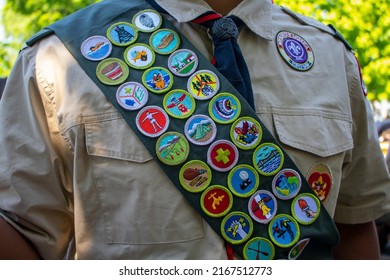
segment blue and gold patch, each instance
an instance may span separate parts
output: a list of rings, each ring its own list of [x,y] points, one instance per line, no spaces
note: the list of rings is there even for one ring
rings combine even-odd
[[[249,197],[256,191],[260,183],[260,179],[258,173],[252,166],[244,164],[235,166],[229,173],[228,178],[228,186],[234,195],[244,198]]]
[[[248,215],[243,212],[233,211],[225,216],[221,224],[221,231],[222,235],[226,240],[232,244],[241,244],[248,240],[251,236],[253,231],[253,223],[251,219]]]
[[[151,67],[155,61],[155,54],[154,52],[148,45],[140,43],[137,43],[130,46],[125,50],[124,54],[124,58],[127,64],[131,67],[137,69],[145,69]]]
[[[285,248],[290,247],[295,244],[298,240],[300,236],[300,229],[298,224],[296,220],[292,217],[286,214],[279,214],[273,218],[269,225],[268,232],[271,239],[273,243],[280,247]]]

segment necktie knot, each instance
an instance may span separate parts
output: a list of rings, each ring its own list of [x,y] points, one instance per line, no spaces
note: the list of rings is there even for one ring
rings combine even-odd
[[[231,38],[237,39],[238,35],[238,28],[234,21],[231,18],[227,17],[222,17],[222,18],[215,20],[211,29],[211,33],[214,38],[222,40],[227,40]]]

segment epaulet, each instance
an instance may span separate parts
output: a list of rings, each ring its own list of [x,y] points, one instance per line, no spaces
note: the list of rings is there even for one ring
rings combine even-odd
[[[282,11],[283,11],[294,18],[299,22],[304,25],[308,25],[316,28],[331,35],[342,42],[349,51],[353,52],[353,48],[349,43],[343,36],[334,26],[330,24],[326,25],[312,18],[304,16],[293,11],[283,6],[281,6]]]
[[[42,39],[50,35],[54,34],[54,32],[52,30],[45,28],[35,34],[31,37],[25,42],[27,46],[31,47],[33,44]]]

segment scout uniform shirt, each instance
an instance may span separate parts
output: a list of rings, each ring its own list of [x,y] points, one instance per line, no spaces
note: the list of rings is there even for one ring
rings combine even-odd
[[[161,170],[138,139],[98,88],[86,75],[56,36],[50,36],[23,50],[14,67],[1,103],[0,141],[6,152],[0,156],[0,201],[1,215],[34,244],[43,258],[63,258],[68,248],[68,256],[80,259],[225,259],[226,255],[223,240],[195,213]],[[364,94],[356,60],[341,41],[333,37],[330,29],[310,19],[294,16],[268,1],[245,0],[230,13],[242,18],[247,27],[241,28],[238,40],[250,70],[257,114],[296,163],[335,220],[342,223],[361,223],[377,218],[389,210],[389,180],[382,155],[376,140],[371,111]],[[207,11],[209,7],[202,1],[167,1],[157,1],[171,16],[166,17],[207,57],[212,58],[212,47],[205,29],[188,22]],[[313,66],[306,71],[300,71],[288,62],[276,43],[280,31],[297,34],[310,44],[314,55]]]

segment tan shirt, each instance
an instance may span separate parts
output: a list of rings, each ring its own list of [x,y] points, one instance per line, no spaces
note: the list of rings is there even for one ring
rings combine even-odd
[[[62,258],[69,246],[69,256],[81,259],[225,259],[226,254],[223,242],[191,208],[154,161],[149,153],[98,88],[82,70],[57,37],[51,36],[22,51],[9,78],[0,106],[0,141],[3,151],[0,155],[0,203],[1,215],[32,241],[44,258]],[[329,29],[305,17],[307,24],[302,24],[269,1],[259,0],[246,0],[231,12],[244,20],[249,28],[242,28],[238,39],[250,69],[255,98],[256,112],[264,123],[294,160],[303,174],[308,174],[311,167],[320,162],[331,169],[332,187],[324,206],[338,223],[361,223],[377,218],[390,210],[390,182],[384,159],[378,144],[369,103],[363,94],[357,63],[352,53],[346,50],[343,43],[310,24]],[[184,1],[157,1],[174,17],[168,17],[184,35],[207,57],[212,57],[212,46],[205,29],[186,22],[210,9],[202,0]],[[280,29],[300,34],[311,46],[315,56],[315,66],[305,73],[294,70],[283,61],[276,48],[274,39]]]

